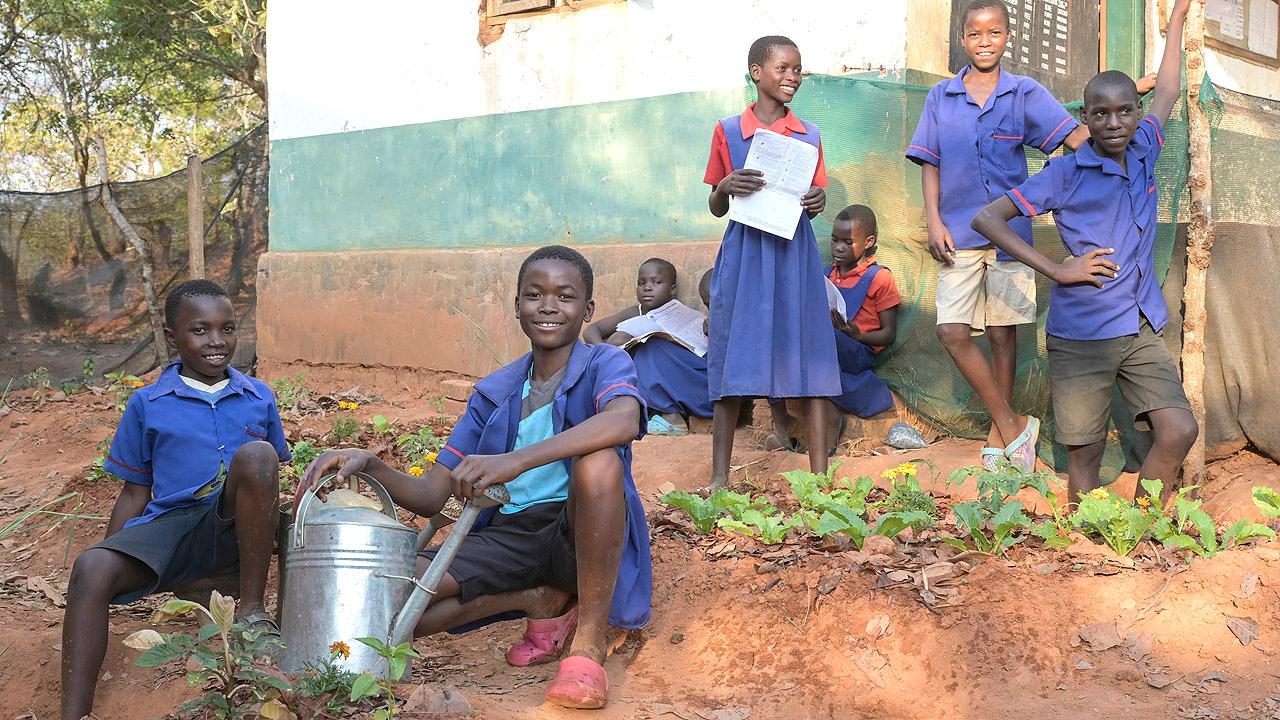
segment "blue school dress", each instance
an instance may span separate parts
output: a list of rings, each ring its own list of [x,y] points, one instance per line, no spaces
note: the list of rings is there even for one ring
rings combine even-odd
[[[710,335],[707,358],[710,400],[728,397],[830,397],[842,392],[823,279],[823,265],[808,213],[802,213],[794,237],[784,238],[730,220],[714,265],[711,289]],[[743,168],[752,140],[743,138],[740,115],[720,120],[734,170]],[[819,128],[801,119],[805,131],[790,136],[820,148]]]
[[[659,338],[653,338],[631,349],[638,380],[638,387],[648,406],[651,413],[677,413],[684,416],[711,417],[713,413],[709,392],[707,358],[699,356],[678,344]]]
[[[870,417],[892,408],[893,399],[885,383],[874,373],[875,355],[869,346],[832,327],[835,338],[842,393],[830,399],[843,410],[861,417]],[[847,313],[851,319],[863,305],[869,292],[875,276],[883,267],[872,264],[851,288],[838,288],[845,301]]]
[[[436,460],[453,471],[469,454],[494,455],[509,452],[514,446],[519,426],[524,385],[532,367],[532,354],[528,354],[478,381],[466,409]],[[552,413],[554,431],[558,433],[586,421],[617,396],[632,396],[643,405],[637,439],[643,436],[646,425],[643,400],[636,387],[634,365],[626,352],[609,344],[587,345],[579,341],[572,350],[566,373],[554,401]],[[649,535],[645,511],[631,476],[632,449],[629,443],[615,448],[623,464],[624,496],[626,507],[626,532],[608,622],[618,628],[635,629],[645,626],[650,618],[652,575]],[[486,618],[449,631],[464,632],[497,621],[519,617],[520,613],[507,613]],[[496,507],[483,511],[471,531],[487,526],[497,511]],[[572,459],[564,459],[565,469],[572,478]]]

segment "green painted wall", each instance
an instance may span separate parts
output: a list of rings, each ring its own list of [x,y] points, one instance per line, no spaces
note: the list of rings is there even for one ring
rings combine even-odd
[[[495,115],[271,142],[271,250],[277,252],[528,245],[553,243],[656,242],[716,239],[724,224],[706,211],[706,187],[701,183],[715,120],[740,110],[741,87],[719,91],[686,93],[635,100]]]
[[[1106,69],[1120,70],[1135,78],[1140,77],[1143,73],[1145,42],[1145,0],[1108,0],[1106,7],[1106,36],[1104,42],[1106,53]]]

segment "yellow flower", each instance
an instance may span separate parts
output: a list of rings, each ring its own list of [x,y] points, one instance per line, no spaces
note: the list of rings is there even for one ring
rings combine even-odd
[[[904,478],[913,477],[917,474],[917,469],[915,465],[911,463],[902,463],[904,464],[886,470],[881,473],[881,477],[886,479],[893,480],[900,477]]]
[[[409,474],[415,477],[418,477],[422,475],[424,471],[422,467],[416,465],[409,468]]]
[[[1100,500],[1105,500],[1110,496],[1107,490],[1103,488],[1097,488],[1089,492],[1089,496],[1095,499]]]
[[[347,405],[349,405],[349,409],[354,410],[358,410],[360,406],[359,403],[353,402],[351,402]]]
[[[138,379],[132,380],[132,385],[135,389],[145,386],[145,383]]]
[[[355,410],[359,409],[359,404],[355,402],[339,401],[338,404],[339,409],[344,410]]]
[[[340,657],[346,659],[350,657],[350,648],[345,642],[339,641],[334,641],[329,647],[330,654],[335,658]]]
[[[1146,497],[1136,497],[1136,503],[1141,507],[1146,508],[1151,505],[1151,501]]]
[[[432,452],[428,453],[425,458],[428,463],[436,463],[438,456],[438,452]]]

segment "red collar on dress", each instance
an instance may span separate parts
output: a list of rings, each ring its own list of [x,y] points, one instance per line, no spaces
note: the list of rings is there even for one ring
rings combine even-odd
[[[740,116],[740,123],[742,130],[742,140],[751,139],[757,130],[763,128],[781,134],[789,134],[786,132],[805,134],[806,130],[800,119],[791,112],[790,108],[786,108],[786,114],[771,125],[765,126],[755,114],[754,109],[756,103],[751,103]]]
[[[871,265],[875,264],[875,259],[874,255],[868,255],[847,273],[842,274],[837,267],[833,266],[828,278],[838,287],[850,287],[857,282]]]

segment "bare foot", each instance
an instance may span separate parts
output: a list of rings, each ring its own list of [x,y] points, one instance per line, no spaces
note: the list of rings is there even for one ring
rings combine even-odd
[[[713,477],[710,483],[697,491],[698,495],[707,496],[724,487],[727,485],[727,477]]]
[[[666,421],[674,427],[678,429],[688,429],[688,425],[684,417],[678,413],[662,413],[660,416]]]

